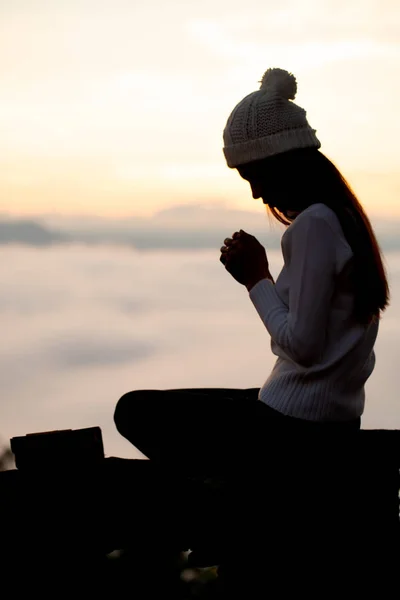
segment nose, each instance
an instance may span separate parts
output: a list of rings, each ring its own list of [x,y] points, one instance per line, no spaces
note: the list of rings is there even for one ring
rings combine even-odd
[[[261,196],[261,187],[258,183],[254,182],[251,182],[250,185],[251,185],[252,195],[254,199],[259,199]]]

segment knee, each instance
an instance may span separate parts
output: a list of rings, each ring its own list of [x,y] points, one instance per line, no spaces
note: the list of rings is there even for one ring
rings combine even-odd
[[[114,422],[118,431],[121,435],[125,436],[127,430],[131,431],[133,425],[138,423],[141,421],[140,416],[143,416],[144,407],[147,403],[148,397],[147,398],[149,390],[139,390],[126,393],[117,402],[114,413]]]
[[[118,431],[122,433],[121,429],[126,418],[127,404],[128,404],[131,393],[126,393],[119,399],[116,405],[114,412],[114,422]]]

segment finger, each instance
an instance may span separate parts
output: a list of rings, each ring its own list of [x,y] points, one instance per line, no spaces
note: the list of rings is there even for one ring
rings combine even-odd
[[[255,239],[253,235],[250,234],[243,230],[240,230],[241,240],[253,238]]]
[[[231,258],[235,257],[239,255],[241,250],[240,246],[239,246],[235,244],[235,245],[230,246],[228,249],[227,256],[229,256]]]
[[[230,238],[225,238],[224,243],[224,244],[228,246],[232,244],[233,242],[234,241]]]
[[[240,237],[241,233],[239,232],[234,232],[232,235],[232,239],[238,239],[236,238]]]
[[[220,258],[220,262],[225,266],[227,259],[227,255],[225,254],[221,254]]]

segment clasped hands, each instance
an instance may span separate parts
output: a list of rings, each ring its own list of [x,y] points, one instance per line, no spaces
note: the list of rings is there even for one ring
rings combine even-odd
[[[273,281],[269,269],[269,265],[265,249],[255,237],[241,230],[232,234],[232,238],[226,238],[223,245],[220,250],[221,252],[220,260],[227,270],[240,284],[245,285],[248,291],[257,283],[262,279],[267,278]]]

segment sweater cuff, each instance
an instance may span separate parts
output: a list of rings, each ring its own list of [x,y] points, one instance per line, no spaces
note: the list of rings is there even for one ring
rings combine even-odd
[[[276,290],[274,283],[267,278],[261,280],[251,288],[249,295],[257,311],[262,318],[270,309],[277,306],[282,307],[283,303]]]

